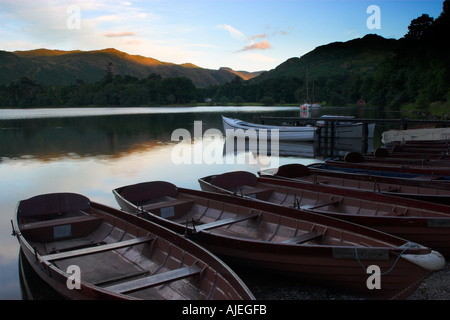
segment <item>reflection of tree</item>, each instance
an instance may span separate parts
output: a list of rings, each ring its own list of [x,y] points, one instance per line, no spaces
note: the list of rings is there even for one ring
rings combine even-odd
[[[74,154],[79,156],[98,155],[117,156],[139,147],[171,142],[171,134],[175,129],[185,128],[193,133],[192,124],[199,119],[204,122],[204,130],[212,127],[221,128],[222,124],[217,114],[177,113],[156,113],[154,114],[137,114],[106,116],[51,118],[0,120],[0,148],[0,157],[13,158],[27,156],[44,158],[65,156]]]

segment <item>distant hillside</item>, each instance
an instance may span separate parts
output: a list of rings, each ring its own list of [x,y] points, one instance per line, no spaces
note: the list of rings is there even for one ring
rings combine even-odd
[[[218,70],[222,70],[230,72],[238,76],[244,80],[248,80],[257,77],[265,71],[254,72],[240,71],[235,71],[230,68],[223,67]]]
[[[173,77],[185,77],[191,80],[198,87],[206,87],[210,85],[218,85],[232,81],[239,73],[227,68],[222,68],[218,70],[204,69],[189,63],[179,65],[137,55],[132,55],[113,49],[108,49],[92,51],[69,51],[38,49],[37,50],[8,52],[0,50],[0,84],[8,84],[21,78],[26,77],[38,83],[45,85],[69,85],[81,80],[87,83],[99,81],[105,76],[108,64],[112,65],[111,70],[113,74],[133,76],[139,78],[145,78],[154,73],[159,74],[162,78]]]
[[[274,69],[262,74],[252,81],[258,82],[270,79],[286,77],[293,77],[306,79],[306,69],[308,73],[308,79],[311,81],[322,78],[331,78],[341,75],[357,74],[361,76],[375,72],[378,66],[385,58],[393,56],[398,45],[398,41],[394,39],[386,39],[380,36],[371,34],[364,37],[344,42],[336,42],[321,46],[306,54],[298,58],[291,58],[278,66]]]

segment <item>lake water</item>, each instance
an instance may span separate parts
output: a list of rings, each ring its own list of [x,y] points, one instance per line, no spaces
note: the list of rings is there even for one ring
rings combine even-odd
[[[316,153],[314,144],[301,144],[291,145],[280,151],[279,156],[261,157],[251,150],[242,150],[230,153],[224,152],[224,141],[220,139],[202,139],[202,134],[209,129],[223,130],[221,115],[250,120],[256,115],[279,116],[299,116],[299,108],[291,107],[188,107],[184,108],[111,108],[0,110],[0,299],[22,299],[19,277],[19,244],[11,234],[11,224],[18,201],[40,194],[56,192],[73,192],[83,194],[92,200],[118,208],[111,191],[116,187],[151,180],[165,180],[182,187],[199,189],[197,178],[212,174],[235,170],[245,170],[255,173],[262,168],[293,162],[307,164],[320,161],[314,158]],[[172,134],[177,128],[191,134],[192,142],[181,154],[179,142],[171,139]],[[339,109],[344,112],[352,113],[354,109]],[[198,134],[199,123],[202,131]]]

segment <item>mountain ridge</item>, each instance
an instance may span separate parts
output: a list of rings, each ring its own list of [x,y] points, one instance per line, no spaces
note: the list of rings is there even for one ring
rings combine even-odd
[[[27,51],[0,51],[0,71],[1,77],[0,84],[6,85],[25,77],[44,85],[71,85],[80,80],[87,83],[99,81],[103,79],[108,70],[115,74],[140,78],[145,78],[152,74],[160,74],[163,78],[170,77],[185,77],[191,80],[198,87],[206,87],[212,85],[219,85],[232,81],[237,75],[246,79],[252,78],[251,73],[241,72],[235,72],[229,68],[220,68],[219,70],[205,69],[190,63],[176,64],[138,55],[133,55],[111,48],[88,51],[75,50],[67,51],[41,48]]]

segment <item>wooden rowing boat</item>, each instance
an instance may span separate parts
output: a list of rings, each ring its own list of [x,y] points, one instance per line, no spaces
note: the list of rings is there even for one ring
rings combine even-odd
[[[326,160],[325,163],[327,168],[333,170],[339,170],[354,173],[364,173],[374,175],[407,178],[418,178],[422,179],[425,175],[429,179],[450,181],[450,167],[446,166],[411,165],[382,163],[367,163],[363,162],[359,163],[355,162],[347,162],[335,160]]]
[[[375,154],[362,154],[358,152],[349,152],[345,155],[344,160],[346,162],[355,163],[359,163],[397,165],[410,165],[424,167],[450,167],[450,160],[446,159],[438,159],[429,157],[429,154],[421,153],[422,157],[411,157],[407,155],[402,157],[398,156],[392,157],[390,155],[387,151],[382,155],[381,150],[387,150],[385,149],[377,149]]]
[[[431,176],[445,180],[450,180],[450,167],[444,166],[415,165],[403,164],[376,163],[364,162],[359,163],[355,162],[348,162],[332,160],[328,160],[324,162],[330,168],[340,168],[352,170],[358,172],[367,171],[365,172],[379,173],[379,175],[413,177],[424,176],[422,175]]]
[[[82,195],[70,193],[55,193],[36,196],[19,202],[16,221],[13,225],[13,233],[18,239],[25,256],[39,276],[65,298],[74,299],[249,299],[254,299],[253,295],[237,275],[215,256],[193,242],[167,229],[135,216],[91,201]]]
[[[255,138],[263,133],[265,139],[270,140],[276,134],[278,141],[314,141],[316,127],[312,126],[281,126],[257,124],[248,122],[242,120],[229,118],[222,116],[223,127],[227,136],[230,129],[232,131],[232,135],[241,138],[243,138],[251,136],[251,132],[255,132]]]
[[[450,206],[358,190],[290,180],[285,180],[263,177],[256,177],[253,173],[242,171],[237,171],[198,179],[203,190],[232,194],[249,197],[280,206],[296,208],[300,212],[305,211],[327,215],[370,227],[419,243],[438,251],[446,256],[450,256]]]
[[[428,141],[448,139],[450,138],[450,128],[446,127],[442,128],[425,128],[402,130],[392,130],[386,131],[382,133],[382,139],[383,143],[388,143],[394,141]]]
[[[314,168],[309,167],[299,164],[294,163],[281,166],[274,169],[268,169],[259,173],[260,176],[306,182],[323,185],[369,191],[396,196],[406,197],[413,199],[450,205],[450,183],[444,183],[434,182],[419,180],[395,178],[361,174],[354,174],[337,171]]]
[[[122,209],[159,223],[179,233],[186,234],[203,246],[230,261],[248,266],[297,276],[308,280],[359,292],[373,298],[402,298],[410,294],[420,282],[426,269],[442,268],[443,258],[435,251],[379,231],[322,215],[309,213],[260,201],[230,195],[180,188],[170,183],[161,181],[151,181],[118,188],[113,191],[117,201]],[[370,290],[366,283],[368,276],[364,268],[371,265],[378,265],[383,273],[381,290]],[[416,264],[419,259],[425,261],[429,259],[435,261],[428,266]]]

